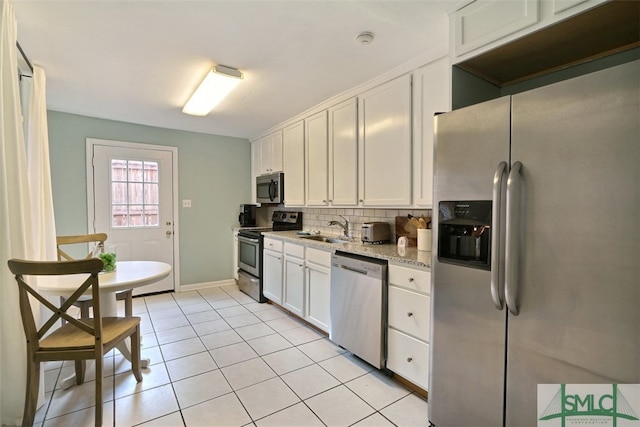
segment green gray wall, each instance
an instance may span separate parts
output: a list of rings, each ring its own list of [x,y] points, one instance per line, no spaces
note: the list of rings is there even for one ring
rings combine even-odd
[[[178,175],[180,270],[180,285],[186,285],[233,278],[233,238],[232,227],[237,226],[238,204],[249,202],[251,197],[250,174],[250,142],[246,139],[204,134],[152,127],[49,111],[48,120],[53,199],[57,234],[82,234],[87,232],[86,147],[86,138],[93,138],[178,147]],[[182,208],[182,199],[192,199],[192,208]]]

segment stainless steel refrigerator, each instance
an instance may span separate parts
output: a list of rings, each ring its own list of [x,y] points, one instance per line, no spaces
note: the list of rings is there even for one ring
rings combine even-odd
[[[429,395],[429,421],[438,427],[537,426],[537,384],[640,383],[640,60],[573,79],[443,114],[436,118],[434,202],[434,239],[437,251],[433,264],[431,361]]]

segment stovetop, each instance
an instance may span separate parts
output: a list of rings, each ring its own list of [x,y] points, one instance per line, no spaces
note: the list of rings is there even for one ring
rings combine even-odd
[[[238,234],[243,236],[256,238],[261,236],[262,232],[269,231],[279,231],[298,230],[302,230],[302,212],[274,211],[272,215],[272,227],[249,227],[240,229]]]

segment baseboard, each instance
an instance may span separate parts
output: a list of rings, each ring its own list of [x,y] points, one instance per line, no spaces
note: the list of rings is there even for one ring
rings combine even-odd
[[[219,287],[230,285],[235,285],[236,283],[235,279],[226,279],[220,281],[199,283],[186,285],[181,285],[179,292],[186,292],[191,291],[208,288]]]

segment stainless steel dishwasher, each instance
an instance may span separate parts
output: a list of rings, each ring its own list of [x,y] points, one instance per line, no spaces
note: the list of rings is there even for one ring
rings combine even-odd
[[[330,307],[330,328],[329,339],[372,365],[380,369],[385,367],[387,292],[387,261],[338,251],[332,257]]]

